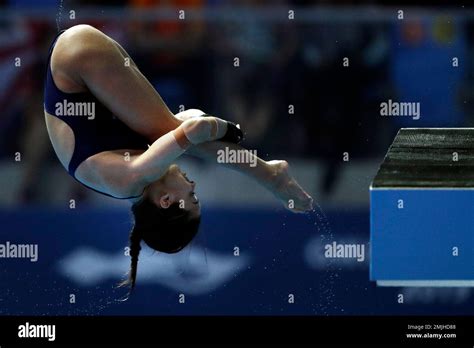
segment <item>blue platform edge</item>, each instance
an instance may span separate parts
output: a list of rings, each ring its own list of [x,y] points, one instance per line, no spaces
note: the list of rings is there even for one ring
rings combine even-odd
[[[370,280],[379,282],[385,281],[474,281],[474,189],[408,188],[376,188],[370,187],[370,247],[371,251],[370,274]]]

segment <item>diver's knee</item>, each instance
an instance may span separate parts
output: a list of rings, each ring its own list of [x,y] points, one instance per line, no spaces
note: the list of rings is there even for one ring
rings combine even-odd
[[[188,109],[186,110],[178,113],[174,116],[183,121],[189,119],[202,116],[206,114],[206,113],[199,109]]]

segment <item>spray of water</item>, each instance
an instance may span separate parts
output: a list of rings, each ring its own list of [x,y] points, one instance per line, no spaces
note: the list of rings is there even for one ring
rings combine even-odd
[[[319,287],[319,302],[314,310],[315,314],[324,315],[328,315],[338,310],[335,300],[335,283],[339,276],[335,265],[333,259],[328,259],[324,273],[320,278]],[[315,203],[316,207],[311,213],[307,214],[308,218],[312,222],[321,238],[321,243],[330,243],[335,239],[328,219],[321,207],[318,203]],[[343,312],[343,308],[339,311]]]
[[[60,0],[57,13],[56,16],[56,21],[57,31],[59,32],[62,28],[62,19],[64,8],[64,0]]]

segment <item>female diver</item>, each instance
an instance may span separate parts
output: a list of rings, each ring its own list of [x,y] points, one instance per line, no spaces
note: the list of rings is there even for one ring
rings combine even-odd
[[[176,253],[186,246],[197,233],[200,221],[200,203],[194,192],[196,184],[187,177],[174,162],[182,153],[216,161],[218,149],[244,150],[238,143],[242,140],[242,133],[236,125],[219,118],[206,115],[201,110],[193,109],[174,115],[165,104],[157,92],[142,74],[123,48],[115,41],[100,31],[88,25],[77,25],[59,33],[50,47],[44,94],[45,121],[52,145],[61,163],[73,177],[88,188],[111,197],[131,200],[134,225],[130,235],[131,268],[127,280],[123,283],[134,289],[141,241],[157,251],[168,253]],[[257,165],[253,167],[243,163],[234,163],[225,165],[250,177],[273,193],[288,209],[288,202],[292,200],[291,210],[297,213],[312,210],[312,198],[303,190],[289,173],[287,161],[265,161],[256,157]]]

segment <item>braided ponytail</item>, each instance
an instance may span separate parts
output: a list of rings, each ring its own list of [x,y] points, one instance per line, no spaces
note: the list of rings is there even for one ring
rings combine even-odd
[[[141,242],[141,237],[138,229],[134,226],[130,234],[129,240],[130,242],[130,247],[131,265],[130,270],[128,274],[128,278],[119,284],[119,287],[130,286],[130,293],[134,289],[136,280],[138,262],[138,258],[141,248],[140,244]]]

